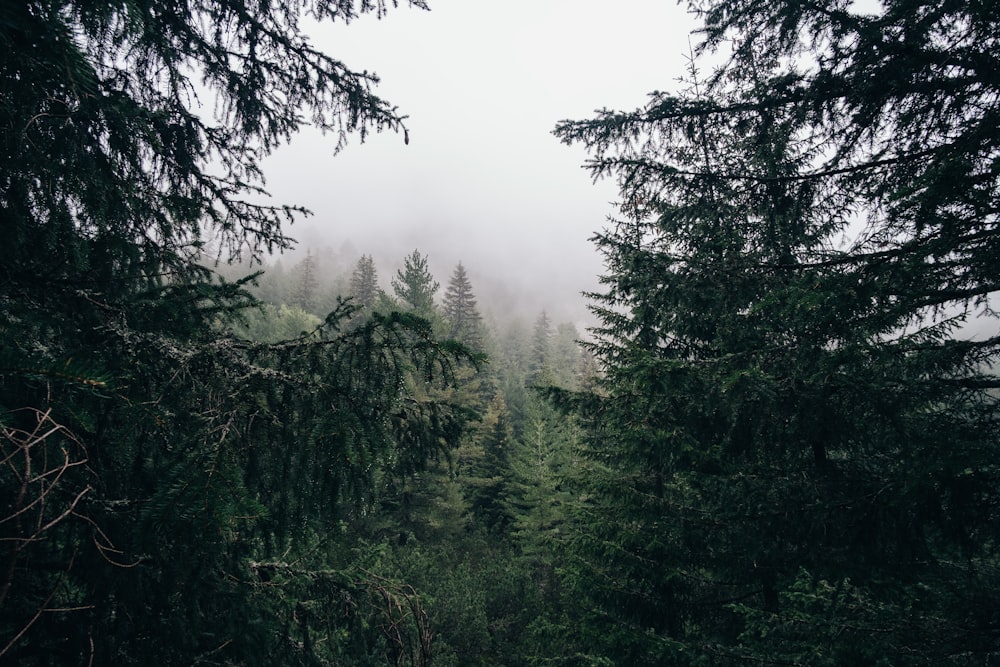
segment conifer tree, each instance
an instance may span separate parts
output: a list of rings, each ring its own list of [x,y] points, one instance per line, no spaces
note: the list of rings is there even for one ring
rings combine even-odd
[[[373,259],[370,255],[363,255],[358,261],[351,277],[350,288],[351,295],[359,306],[370,311],[376,304],[381,290],[378,285],[377,271]]]
[[[891,0],[872,7],[846,2],[814,3],[711,0],[694,4],[704,22],[705,50],[724,46],[733,57],[706,82],[691,74],[688,90],[678,95],[656,93],[642,109],[559,125],[558,135],[590,147],[594,174],[615,176],[622,187],[622,220],[596,237],[610,269],[594,307],[602,321],[592,348],[605,374],[594,394],[555,394],[588,424],[588,479],[565,581],[581,599],[579,622],[596,656],[623,664],[968,664],[989,661],[1000,649],[993,623],[1000,611],[1000,571],[992,539],[1000,520],[992,495],[998,479],[997,339],[989,301],[998,290],[998,82],[991,75],[1000,59],[998,15],[989,4]]]
[[[428,320],[433,319],[436,313],[436,307],[434,297],[440,285],[432,276],[427,265],[427,256],[421,254],[416,248],[411,254],[404,258],[404,268],[397,270],[397,276],[392,279],[392,286],[395,294],[403,303],[408,310]]]
[[[308,250],[306,256],[295,269],[296,277],[296,283],[293,298],[293,305],[306,312],[312,312],[316,309],[317,291],[319,285],[318,276],[317,258],[313,255],[312,251]]]
[[[478,523],[494,534],[503,534],[509,528],[512,518],[505,504],[509,479],[509,458],[512,446],[509,418],[502,396],[496,395],[481,421],[478,440],[482,452],[471,464],[462,481],[468,488],[467,492],[472,510]]]
[[[531,345],[529,354],[527,380],[528,384],[536,384],[543,385],[550,384],[552,380],[550,363],[551,359],[553,330],[551,321],[544,309],[536,319],[532,330]]]
[[[550,351],[551,361],[550,365],[554,372],[554,384],[571,389],[575,389],[579,387],[582,359],[579,346],[580,335],[575,325],[569,322],[564,322],[557,325],[551,338]]]
[[[552,541],[560,531],[569,514],[564,508],[572,490],[562,482],[569,476],[574,449],[578,443],[578,436],[574,422],[559,413],[546,401],[534,392],[529,392],[525,423],[521,431],[522,437],[511,449],[510,459],[511,475],[508,509],[514,518],[514,530],[525,553],[548,566]]]
[[[473,349],[482,349],[483,341],[483,330],[482,319],[477,307],[476,299],[464,267],[460,261],[454,271],[446,289],[443,305],[443,314],[448,337],[459,341]]]
[[[259,343],[231,336],[227,323],[255,303],[244,281],[224,282],[205,268],[211,259],[256,258],[291,244],[280,227],[302,209],[262,202],[260,161],[307,121],[331,133],[339,146],[350,132],[404,128],[396,110],[372,93],[373,76],[352,71],[314,47],[299,28],[306,4],[312,19],[346,21],[386,5],[367,2],[203,2],[196,4],[97,1],[6,3],[0,11],[0,41],[6,50],[0,69],[0,218],[7,245],[0,269],[0,568],[0,663],[21,665],[276,664],[363,664],[395,656],[413,644],[377,632],[378,625],[405,627],[380,603],[393,587],[352,571],[331,528],[367,511],[391,477],[411,474],[457,441],[465,419],[444,403],[405,395],[404,369],[415,368],[434,385],[446,378],[455,347],[437,345],[425,323],[406,315],[384,316],[345,333],[346,306],[292,341]],[[217,100],[217,118],[205,113],[196,96],[204,92]]]

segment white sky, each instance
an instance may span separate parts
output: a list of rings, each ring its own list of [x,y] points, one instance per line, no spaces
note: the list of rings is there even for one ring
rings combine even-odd
[[[444,285],[459,260],[465,264],[477,294],[503,284],[511,296],[536,312],[545,307],[556,319],[582,320],[586,311],[580,291],[596,288],[601,261],[588,237],[603,227],[618,195],[612,182],[593,183],[581,166],[587,156],[581,146],[563,146],[551,133],[558,120],[590,118],[597,108],[631,109],[642,105],[652,90],[673,90],[684,67],[693,20],[681,6],[667,0],[430,0],[431,12],[399,7],[381,20],[366,16],[348,26],[325,26],[313,35],[317,45],[355,70],[374,71],[383,80],[376,91],[409,116],[410,144],[394,133],[372,136],[362,145],[354,138],[339,155],[333,156],[334,138],[307,131],[265,162],[268,189],[279,201],[304,205],[316,214],[288,231],[303,243],[339,248],[348,239],[359,253],[374,254],[384,288],[404,256],[417,247],[428,256],[434,276]]]

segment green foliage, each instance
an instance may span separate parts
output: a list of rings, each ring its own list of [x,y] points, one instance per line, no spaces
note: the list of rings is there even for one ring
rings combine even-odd
[[[485,665],[528,665],[531,647],[524,634],[534,619],[544,612],[542,599],[529,571],[522,567],[511,549],[503,545],[489,545],[478,537],[472,536],[463,541],[461,549],[454,543],[441,543],[431,550],[424,546],[398,550],[399,567],[408,581],[412,581],[417,589],[428,591],[429,613],[432,623],[438,634],[435,644],[435,664],[446,666]],[[441,563],[448,563],[448,567],[441,567]]]
[[[372,257],[368,255],[362,255],[357,264],[351,276],[350,291],[351,296],[355,299],[358,305],[365,309],[371,309],[375,307],[380,297],[381,291],[378,284],[377,272]]]
[[[416,249],[404,259],[404,268],[397,270],[397,276],[392,279],[393,290],[397,298],[401,300],[406,309],[428,319],[433,319],[437,313],[434,298],[440,285],[433,277],[429,271],[427,264],[427,257],[421,254]]]
[[[300,209],[262,203],[260,160],[308,120],[343,139],[349,131],[403,128],[398,114],[369,90],[374,80],[315,50],[298,28],[306,3],[314,19],[351,20],[361,12],[384,12],[384,3],[339,1],[322,3],[201,2],[197,10],[160,3],[32,3],[0,9],[0,39],[7,53],[0,68],[0,209],[7,250],[0,271],[0,607],[0,662],[22,665],[149,664],[427,664],[429,632],[419,599],[404,583],[364,571],[367,555],[352,553],[339,527],[372,511],[383,491],[456,446],[468,417],[463,407],[409,391],[412,377],[440,394],[471,355],[458,345],[435,342],[428,322],[409,314],[382,315],[348,328],[351,307],[340,305],[323,321],[285,304],[297,292],[289,290],[265,307],[247,292],[255,276],[231,282],[212,278],[202,236],[211,235],[221,261],[289,247],[279,227]],[[216,118],[205,116],[190,84],[197,79],[218,102]],[[306,270],[297,295],[303,307],[321,301]]]
[[[259,308],[245,310],[238,313],[238,320],[233,326],[235,333],[239,336],[258,342],[275,343],[305,337],[321,326],[321,319],[295,306],[262,304]]]
[[[509,494],[507,498],[508,510],[515,519],[513,531],[520,538],[525,553],[531,555],[547,555],[554,540],[560,539],[567,516],[566,507],[572,492],[563,482],[571,475],[574,464],[573,451],[578,444],[580,437],[573,420],[559,414],[543,397],[533,394],[528,397],[526,419],[520,431],[520,443],[508,454],[511,477]]]
[[[317,260],[313,255],[311,251],[307,251],[307,255],[296,268],[296,284],[292,294],[293,305],[305,312],[314,312],[316,307],[318,283],[317,270]]]
[[[481,421],[478,436],[479,451],[463,472],[462,482],[466,487],[472,513],[478,526],[493,534],[505,534],[513,519],[506,505],[511,470],[510,457],[514,447],[506,407],[501,396],[497,395]]]
[[[592,393],[554,395],[587,426],[586,466],[577,513],[578,532],[566,554],[565,582],[581,601],[580,632],[597,638],[592,651],[622,664],[731,664],[771,660],[793,664],[968,664],[990,660],[1000,648],[992,626],[1000,595],[993,535],[1000,519],[990,490],[997,480],[997,378],[987,370],[995,361],[998,338],[969,336],[963,325],[992,326],[988,300],[996,290],[996,86],[985,72],[997,62],[996,14],[980,3],[885,2],[867,14],[849,2],[818,5],[721,0],[696,5],[705,22],[706,46],[730,49],[732,58],[706,82],[692,73],[681,95],[654,94],[643,109],[561,124],[556,133],[591,148],[593,174],[619,178],[624,219],[595,238],[610,269],[594,307],[602,322],[590,347],[606,374]]]
[[[461,342],[474,349],[481,349],[483,344],[483,330],[482,319],[477,307],[471,284],[461,261],[456,267],[447,287],[442,308],[447,337]]]
[[[552,338],[553,334],[551,321],[546,312],[542,311],[536,319],[533,328],[529,356],[527,382],[543,386],[552,383],[550,360],[552,352]]]

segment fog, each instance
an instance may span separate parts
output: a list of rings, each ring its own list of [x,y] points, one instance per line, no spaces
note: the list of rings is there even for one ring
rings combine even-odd
[[[682,7],[663,0],[622,0],[612,3],[589,0],[429,0],[431,11],[400,7],[379,20],[369,15],[347,26],[323,25],[310,29],[317,46],[354,69],[377,73],[382,80],[376,91],[408,116],[409,144],[394,132],[370,136],[362,145],[355,136],[344,150],[334,156],[336,138],[308,128],[264,163],[268,189],[279,202],[303,205],[315,214],[287,230],[303,247],[326,247],[374,255],[384,289],[404,256],[416,248],[428,256],[431,269],[443,286],[459,260],[466,266],[480,301],[522,305],[525,313],[546,310],[556,319],[586,323],[587,313],[581,291],[597,289],[602,263],[589,238],[614,214],[617,192],[613,182],[593,183],[582,165],[588,156],[580,146],[564,146],[551,133],[558,120],[589,118],[598,107],[631,109],[644,104],[648,91],[673,89],[685,66],[693,20]]]

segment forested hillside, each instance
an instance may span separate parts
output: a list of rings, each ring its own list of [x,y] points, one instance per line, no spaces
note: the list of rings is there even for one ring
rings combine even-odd
[[[367,253],[346,265],[340,253],[307,250],[296,262],[277,261],[283,268],[276,272],[268,262],[248,290],[262,301],[257,308],[243,312],[229,324],[238,337],[255,341],[287,340],[322,324],[321,313],[339,299],[348,299],[353,309],[344,326],[349,330],[394,314],[419,316],[434,336],[463,345],[472,356],[455,364],[449,388],[431,388],[419,377],[410,376],[404,381],[413,399],[432,398],[468,409],[469,420],[460,438],[432,457],[427,467],[384,481],[366,514],[343,520],[341,540],[363,558],[368,572],[406,586],[427,616],[427,632],[434,634],[426,658],[443,665],[494,664],[529,664],[534,658],[552,653],[546,623],[557,623],[561,605],[552,550],[564,527],[571,495],[565,483],[576,463],[574,456],[581,437],[574,420],[558,413],[535,388],[553,386],[575,391],[591,385],[597,369],[579,342],[581,334],[573,323],[554,323],[544,311],[527,320],[509,312],[495,313],[479,301],[465,266],[460,261],[444,283],[429,272],[428,257],[417,249],[381,272]],[[235,263],[224,270],[242,276],[249,267]],[[420,445],[402,432],[399,446],[407,448]]]
[[[308,40],[303,25],[395,11],[396,2],[99,1],[6,3],[0,10],[0,220],[5,244],[0,284],[0,665],[49,665],[990,665],[1000,660],[1000,498],[996,294],[1000,286],[1000,13],[992,2],[717,0],[690,3],[703,27],[679,93],[653,93],[639,109],[557,124],[556,137],[589,150],[591,173],[620,185],[619,211],[593,239],[606,260],[602,289],[587,296],[597,323],[591,330],[486,300],[472,277],[488,272],[455,259],[450,273],[436,276],[420,246],[401,258],[294,246],[286,226],[307,211],[267,199],[261,161],[308,123],[326,130],[333,148],[383,130],[410,141],[404,115],[374,93],[374,76],[352,70]]]

